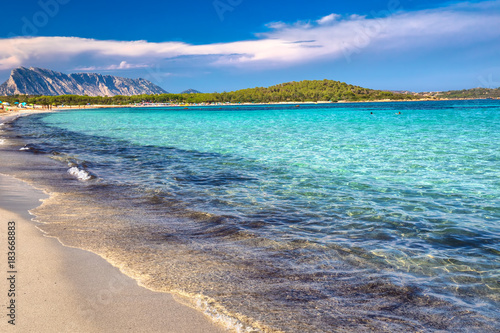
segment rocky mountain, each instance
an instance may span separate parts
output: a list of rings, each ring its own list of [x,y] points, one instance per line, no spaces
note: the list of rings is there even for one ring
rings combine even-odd
[[[202,92],[193,89],[189,89],[187,90],[186,90],[180,93],[183,94],[197,94]]]
[[[127,96],[145,94],[163,94],[167,92],[158,86],[142,78],[136,79],[132,79],[93,73],[86,73],[66,74],[46,69],[20,67],[13,70],[8,80],[0,85],[0,96],[15,95],[48,95],[52,96],[73,94],[71,95],[106,96],[125,95]]]

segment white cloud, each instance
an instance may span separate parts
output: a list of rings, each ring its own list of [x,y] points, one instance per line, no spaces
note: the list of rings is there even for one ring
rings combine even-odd
[[[319,25],[324,25],[329,24],[341,18],[341,15],[335,14],[333,13],[320,19],[316,21]]]
[[[143,68],[147,68],[152,66],[145,64],[130,64],[125,61],[121,61],[118,65],[114,64],[105,66],[86,66],[73,68],[76,70],[88,71],[103,70],[117,70],[128,69]]]
[[[126,69],[137,68],[141,68],[148,67],[147,65],[139,64],[130,64],[125,61],[122,61],[118,66],[116,65],[112,65],[107,68],[110,69]]]
[[[366,19],[366,16],[364,15],[353,14],[349,16],[349,19],[353,21]]]
[[[378,18],[374,17],[351,16],[341,19],[337,14],[331,14],[316,21],[306,22],[301,21],[291,24],[276,22],[268,24],[271,31],[257,35],[257,40],[197,45],[178,42],[153,43],[145,41],[125,41],[99,40],[71,37],[41,37],[0,39],[0,69],[9,69],[21,65],[30,66],[34,62],[73,63],[87,59],[87,64],[80,64],[84,70],[97,69],[122,70],[151,66],[165,60],[183,56],[207,56],[209,66],[248,66],[254,64],[262,68],[270,66],[287,66],[299,63],[311,62],[321,59],[344,59],[361,52],[375,52],[409,51],[419,49],[431,50],[452,46],[464,46],[479,41],[497,43],[500,36],[500,0],[474,4],[468,3],[430,10],[410,12],[398,12]]]
[[[14,68],[22,65],[22,60],[21,58],[14,55],[9,56],[8,54],[2,54],[2,58],[0,58],[0,70],[2,70]],[[1,50],[0,53],[1,54]]]
[[[274,30],[281,29],[287,26],[286,23],[279,21],[277,22],[271,22],[265,25],[267,27],[271,29],[276,29]]]

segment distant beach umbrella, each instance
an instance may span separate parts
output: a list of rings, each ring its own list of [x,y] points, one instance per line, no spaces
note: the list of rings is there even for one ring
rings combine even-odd
[[[14,104],[19,104],[19,102],[15,102]]]

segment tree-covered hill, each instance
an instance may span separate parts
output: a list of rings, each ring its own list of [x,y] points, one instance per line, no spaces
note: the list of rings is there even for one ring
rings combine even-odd
[[[393,93],[385,91],[373,90],[348,84],[343,82],[328,80],[320,81],[305,81],[284,83],[266,88],[257,88],[245,89],[227,93],[222,93],[223,97],[231,102],[300,102],[337,101],[341,100],[354,101],[390,99],[398,100],[405,99],[412,99],[411,95]]]
[[[500,88],[495,89],[481,88],[475,88],[471,89],[463,90],[458,90],[443,92],[436,94],[436,97],[453,99],[474,98],[472,99],[479,98],[477,99],[484,98],[500,98]]]

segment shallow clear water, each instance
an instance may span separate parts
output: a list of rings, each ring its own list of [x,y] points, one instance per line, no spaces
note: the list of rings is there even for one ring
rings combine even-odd
[[[499,101],[467,101],[459,102],[435,102],[331,105],[238,107],[174,109],[127,109],[70,111],[20,118],[14,130],[36,149],[67,165],[80,180],[71,191],[101,186],[88,192],[99,197],[99,206],[133,208],[126,214],[111,213],[116,220],[112,226],[87,218],[84,226],[106,230],[106,245],[90,240],[80,245],[105,254],[118,265],[125,265],[149,287],[197,297],[204,311],[244,329],[279,329],[291,332],[376,329],[381,331],[459,329],[478,331],[498,328],[500,293],[500,109]],[[148,261],[134,259],[140,255],[148,254]],[[462,321],[450,322],[452,316],[463,317]],[[65,235],[77,239],[77,233]],[[82,213],[73,213],[74,220]]]

